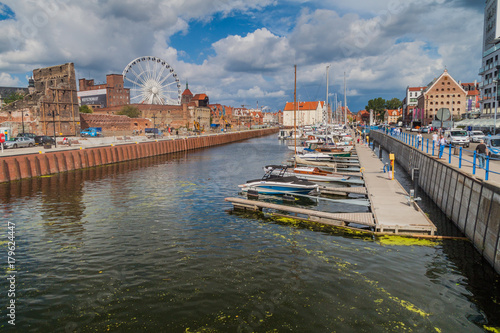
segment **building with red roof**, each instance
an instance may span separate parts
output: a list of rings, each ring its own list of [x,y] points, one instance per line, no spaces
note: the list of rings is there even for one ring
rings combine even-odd
[[[294,123],[298,126],[312,125],[316,124],[321,123],[323,118],[324,102],[322,101],[314,101],[312,102],[297,102],[295,107],[293,102],[287,102],[283,111],[283,126],[288,127],[293,127]],[[295,109],[295,118],[294,115],[294,110]]]

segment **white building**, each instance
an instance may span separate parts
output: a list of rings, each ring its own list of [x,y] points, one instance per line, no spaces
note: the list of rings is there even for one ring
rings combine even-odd
[[[316,101],[312,102],[296,102],[296,117],[295,122],[297,127],[302,126],[308,125],[312,125],[322,123],[323,119],[323,113],[325,106],[325,102],[321,101]],[[283,126],[288,127],[294,127],[294,102],[287,102],[285,107],[283,111]]]
[[[413,112],[417,105],[418,98],[426,87],[409,87],[409,85],[406,89],[406,97],[403,101],[403,108],[402,112],[403,122],[407,123],[411,122],[412,118]]]
[[[500,65],[499,61],[500,49],[500,13],[498,5],[498,0],[486,0],[484,21],[483,40],[483,49],[482,66],[478,73],[482,78],[479,88],[480,88],[482,97],[481,104],[481,108],[482,116],[492,116],[495,109],[495,99],[498,95],[497,91]]]

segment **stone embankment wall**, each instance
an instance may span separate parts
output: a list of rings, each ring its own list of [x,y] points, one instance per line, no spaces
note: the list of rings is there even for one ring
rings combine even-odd
[[[476,248],[493,267],[500,274],[500,188],[490,182],[484,181],[427,154],[380,132],[370,131],[370,141],[374,141],[385,149],[394,153],[397,162],[409,173],[415,168],[420,168],[419,186],[473,243]]]
[[[41,154],[30,154],[4,157],[0,159],[0,182],[5,182],[46,175],[126,161],[159,155],[215,146],[270,134],[277,132],[277,128],[267,129],[214,135],[183,138],[172,140],[162,140],[140,143],[136,143],[81,149],[58,151]]]

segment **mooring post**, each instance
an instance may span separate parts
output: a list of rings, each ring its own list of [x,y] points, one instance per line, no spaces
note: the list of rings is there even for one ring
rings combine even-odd
[[[382,149],[380,144],[379,147],[379,159],[382,159]]]

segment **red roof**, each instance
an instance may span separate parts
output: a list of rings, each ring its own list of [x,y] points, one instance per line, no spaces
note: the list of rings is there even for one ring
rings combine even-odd
[[[196,94],[193,98],[193,100],[205,100],[207,97],[207,95],[205,94]]]
[[[323,105],[323,102],[319,102],[318,101],[314,102],[297,102],[296,105],[297,105],[296,110],[316,110],[318,107],[318,103],[320,103],[320,107],[324,106]],[[284,110],[285,111],[293,111],[294,109],[294,103],[292,102],[288,102],[285,107]]]
[[[470,96],[475,96],[479,95],[479,91],[477,90],[469,90],[468,92],[467,90],[467,95]]]
[[[423,90],[427,87],[409,87],[409,91],[418,91]]]
[[[193,96],[193,95],[189,89],[185,89],[183,93],[182,92],[183,97],[184,95],[188,95]]]

